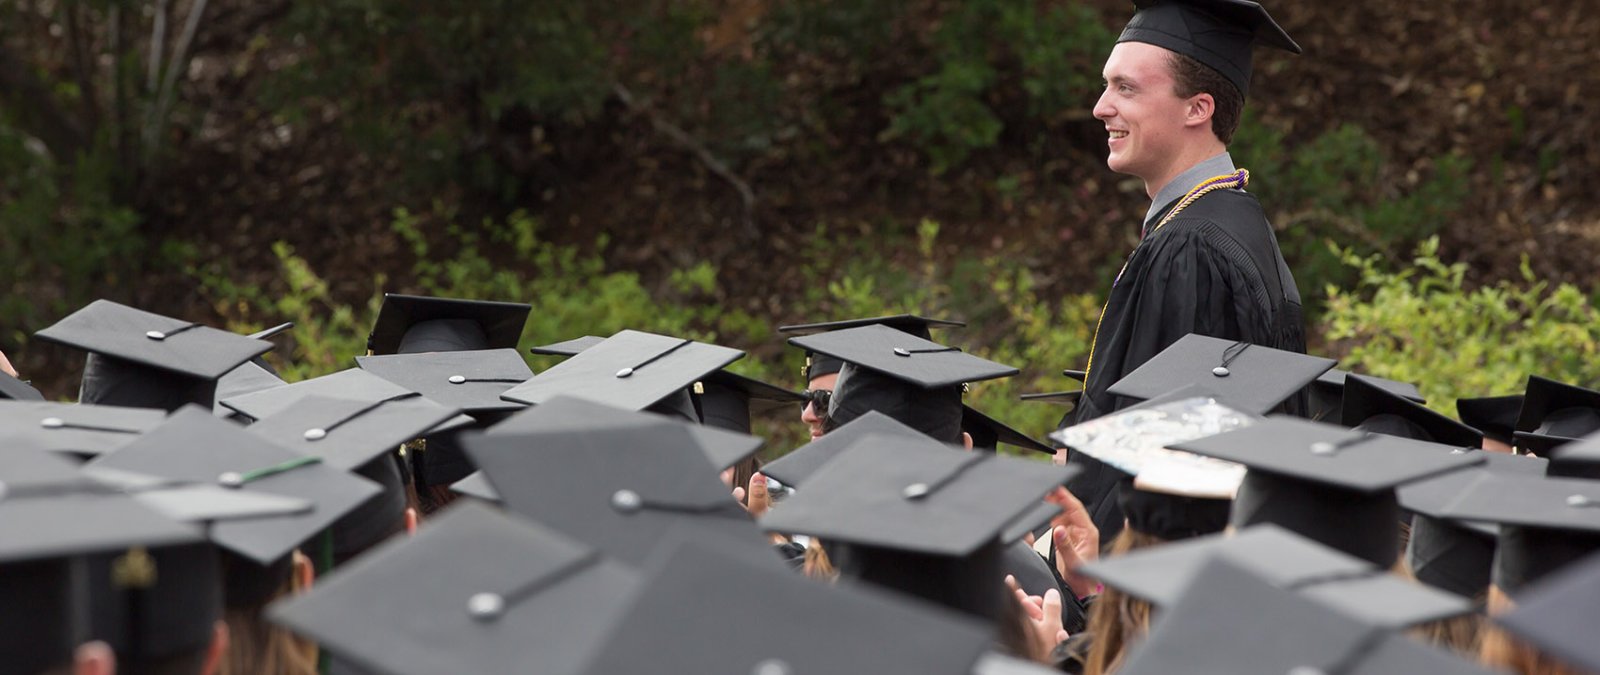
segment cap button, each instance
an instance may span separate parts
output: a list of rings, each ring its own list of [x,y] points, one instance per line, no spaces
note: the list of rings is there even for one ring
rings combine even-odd
[[[789,675],[793,672],[793,668],[785,661],[775,658],[770,658],[762,661],[756,664],[751,671],[752,675]]]
[[[1220,378],[1224,378],[1229,376],[1231,372],[1226,366],[1217,366],[1211,370],[1213,375]]]
[[[145,333],[145,336],[150,339],[160,341],[166,339],[166,334],[160,331],[151,330]]]
[[[498,594],[485,592],[475,594],[470,597],[468,603],[468,612],[471,617],[480,621],[491,621],[499,618],[504,613],[504,598]]]
[[[328,433],[324,428],[313,428],[305,431],[303,435],[306,441],[315,441],[324,439]]]
[[[44,428],[62,428],[65,424],[64,420],[58,417],[48,417],[40,420],[40,426]]]
[[[1315,442],[1310,445],[1310,450],[1314,455],[1325,456],[1336,454],[1338,447],[1333,443],[1325,442]]]
[[[625,489],[621,489],[614,493],[611,500],[612,506],[618,511],[624,513],[633,513],[639,511],[643,505],[642,499],[639,494],[631,490]]]
[[[230,488],[240,488],[244,483],[243,476],[237,472],[226,472],[219,475],[218,482],[222,486]]]
[[[466,382],[467,378],[461,375],[453,375],[448,378],[448,382],[452,384],[462,384]]]
[[[626,367],[616,372],[616,378],[625,378],[629,377],[634,373],[634,369],[631,367]]]
[[[1596,503],[1585,495],[1575,494],[1566,498],[1565,502],[1568,506],[1575,507],[1585,507],[1593,505]]]
[[[893,353],[898,356],[905,357],[911,357],[911,352],[905,348],[899,347],[893,348]]]
[[[908,499],[921,499],[929,494],[930,488],[928,484],[924,483],[915,483],[905,487],[902,494]]]

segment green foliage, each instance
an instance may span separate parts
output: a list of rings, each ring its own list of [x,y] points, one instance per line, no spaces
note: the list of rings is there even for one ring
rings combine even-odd
[[[940,24],[933,38],[934,71],[889,93],[884,100],[894,113],[883,139],[905,139],[916,144],[928,155],[933,173],[940,174],[964,161],[973,152],[994,146],[1005,125],[993,99],[996,86],[1005,81],[1018,82],[1025,93],[1025,105],[1031,117],[1050,117],[1065,107],[1090,101],[1099,79],[1097,60],[1107,52],[1113,36],[1089,7],[1075,3],[1046,7],[1038,0],[968,0],[959,4]]]
[[[1327,339],[1349,347],[1343,366],[1398,380],[1417,382],[1431,407],[1453,415],[1455,398],[1511,394],[1522,390],[1529,373],[1592,386],[1600,380],[1600,312],[1583,290],[1566,283],[1555,287],[1536,278],[1524,258],[1520,280],[1506,280],[1472,289],[1465,284],[1467,267],[1464,263],[1447,264],[1438,258],[1438,240],[1432,237],[1418,246],[1411,265],[1400,272],[1390,271],[1380,255],[1361,255],[1347,247],[1334,250],[1341,261],[1359,274],[1359,286],[1348,291],[1329,286],[1327,311],[1321,323]]]

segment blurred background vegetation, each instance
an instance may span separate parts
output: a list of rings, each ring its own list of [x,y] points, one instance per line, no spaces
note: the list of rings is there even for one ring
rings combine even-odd
[[[1081,364],[1108,280],[1134,243],[1145,200],[1140,185],[1104,169],[1104,128],[1090,116],[1103,60],[1132,5],[1121,0],[228,0],[0,0],[0,289],[0,347],[51,396],[71,396],[81,358],[27,336],[96,296],[244,330],[293,319],[298,325],[272,356],[292,379],[351,366],[384,290],[523,301],[535,305],[524,346],[628,327],[697,336],[751,351],[735,369],[799,389],[799,359],[772,331],[779,324],[910,310],[969,321],[943,339],[1025,370],[1021,378],[974,387],[978,406],[1041,435],[1062,411],[1015,401],[1017,392],[1074,388],[1058,371]],[[1600,255],[1600,193],[1582,183],[1600,175],[1600,20],[1587,1],[1417,3],[1277,1],[1269,7],[1307,54],[1261,54],[1246,120],[1233,149],[1272,218],[1310,308],[1314,348],[1362,371],[1420,382],[1432,405],[1452,411],[1455,396],[1514,392],[1529,371],[1593,385],[1600,380],[1594,266]]]

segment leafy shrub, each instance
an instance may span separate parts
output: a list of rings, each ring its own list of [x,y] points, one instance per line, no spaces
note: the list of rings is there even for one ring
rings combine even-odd
[[[1418,383],[1431,408],[1453,415],[1455,398],[1520,393],[1530,373],[1593,387],[1600,379],[1600,313],[1583,290],[1569,284],[1554,286],[1535,278],[1525,258],[1521,267],[1522,278],[1471,289],[1464,284],[1468,268],[1462,263],[1449,264],[1439,259],[1437,237],[1420,243],[1410,266],[1397,272],[1386,268],[1382,255],[1358,255],[1350,247],[1334,249],[1339,259],[1359,274],[1360,282],[1353,291],[1327,287],[1328,305],[1321,324],[1327,338],[1348,351],[1342,366],[1389,378]]]

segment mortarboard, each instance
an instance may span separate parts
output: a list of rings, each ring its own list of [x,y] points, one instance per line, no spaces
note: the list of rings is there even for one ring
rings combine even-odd
[[[550,344],[535,346],[529,349],[530,353],[538,355],[549,355],[569,357],[579,353],[604,341],[603,337],[591,335],[587,335]]]
[[[802,489],[764,517],[761,524],[767,531],[805,534],[850,547],[834,560],[843,575],[885,586],[979,616],[995,617],[1000,609],[992,586],[1001,565],[1004,533],[1050,491],[1063,484],[1072,473],[1070,468],[984,453],[958,451],[930,439],[905,436],[867,435],[858,439],[808,478]]]
[[[1515,445],[1520,448],[1532,446],[1547,449],[1600,430],[1600,391],[1561,382],[1538,376],[1530,376],[1516,423]]]
[[[552,430],[577,431],[598,427],[617,429],[628,428],[652,428],[664,421],[670,426],[683,429],[704,452],[705,456],[717,472],[730,467],[751,456],[763,446],[764,439],[717,428],[687,423],[653,414],[644,414],[572,397],[558,397],[545,404],[512,416],[490,428],[489,435],[514,435]]]
[[[1296,591],[1350,617],[1385,627],[1398,628],[1435,621],[1471,612],[1475,606],[1462,598],[1402,579],[1367,561],[1339,552],[1271,524],[1247,527],[1232,535],[1216,534],[1140,550],[1084,563],[1082,573],[1165,609],[1176,603],[1210,559],[1223,559],[1279,587]]]
[[[76,650],[83,637],[78,631],[71,559],[56,558],[20,562],[0,563],[0,596],[6,599],[0,603],[0,625],[7,627],[0,635],[0,662],[19,673],[46,673],[71,664]]]
[[[502,399],[500,394],[534,375],[516,349],[483,350],[421,353],[357,357],[356,361],[361,369],[390,381],[409,390],[418,392],[441,404],[458,408],[468,413],[514,411],[526,406]]]
[[[310,593],[270,606],[269,618],[321,643],[327,649],[364,668],[389,675],[429,675],[446,672],[467,672],[488,675],[526,673],[535,663],[540,673],[573,674],[595,650],[612,647],[602,640],[608,627],[617,621],[638,583],[634,572],[561,533],[478,504],[463,501],[432,520],[413,537],[393,540],[320,581]]]
[[[36,449],[92,456],[111,451],[131,441],[141,434],[161,424],[166,418],[166,413],[160,410],[83,404],[0,400],[0,440],[10,449]]]
[[[523,303],[455,299],[386,293],[367,345],[369,352],[378,355],[409,353],[515,348],[532,307]]]
[[[1451,453],[1445,446],[1285,417],[1273,417],[1254,425],[1214,436],[1173,444],[1174,448],[1243,464],[1249,468],[1236,496],[1230,522],[1239,527],[1265,522],[1277,524],[1318,542],[1388,568],[1398,557],[1400,511],[1394,490],[1398,486],[1483,462],[1480,457]]]
[[[647,411],[685,422],[703,423],[705,419],[703,400],[699,395],[703,387],[702,382],[694,382],[694,395],[687,389],[672,392],[666,397],[643,409]],[[573,356],[606,340],[597,336],[583,336],[561,342],[529,348],[531,353],[543,355]],[[712,417],[730,422],[721,426],[730,430],[740,431],[736,421],[740,412],[735,408],[741,403],[729,397],[723,397],[723,408],[730,408],[725,415],[714,411]],[[742,433],[749,433],[748,413],[743,419]],[[707,375],[708,379],[721,374],[732,375],[726,371],[717,371]],[[741,377],[749,382],[762,387],[771,386]],[[779,391],[784,391],[776,387],[770,388]],[[715,409],[719,404],[713,403]]]
[[[1506,444],[1511,444],[1517,418],[1524,399],[1521,394],[1506,396],[1457,399],[1456,406],[1459,419],[1465,424],[1482,431],[1485,437]]]
[[[1561,446],[1549,454],[1549,475],[1559,477],[1583,478],[1600,481],[1600,431]]]
[[[137,673],[155,665],[201,654],[214,640],[214,623],[223,617],[223,587],[217,550],[208,542],[188,544],[158,547],[135,547],[126,551],[100,553],[86,557],[88,610],[90,638],[104,640],[116,655],[118,668]]]
[[[1596,608],[1600,606],[1600,554],[1592,555],[1530,588],[1518,599],[1516,608],[1511,612],[1495,617],[1494,621],[1508,631],[1562,662],[1590,672],[1600,672],[1600,645],[1595,639]]]
[[[1493,584],[1515,598],[1524,587],[1600,549],[1600,481],[1489,473],[1463,488],[1458,498],[1441,511],[1440,516],[1456,520],[1481,521],[1500,524],[1492,577]]]
[[[273,348],[270,343],[195,323],[151,313],[106,300],[97,300],[36,334],[37,338],[88,351],[79,402],[173,410],[188,402],[213,406],[216,381],[231,369]]]
[[[766,413],[786,406],[797,405],[803,406],[807,400],[803,394],[724,370],[720,370],[709,374],[693,386],[693,399],[703,424],[714,427],[745,434],[751,433],[751,413]]]
[[[974,449],[994,451],[1000,443],[1049,455],[1055,453],[1053,448],[992,417],[970,406],[964,405],[962,409],[962,431],[972,437]]]
[[[780,326],[777,331],[784,334],[806,335],[870,325],[884,325],[931,341],[931,329],[965,327],[966,323],[962,321],[935,319],[912,314],[897,315],[826,322]],[[802,377],[806,382],[824,375],[838,373],[845,362],[835,357],[806,350],[806,364],[802,370]]]
[[[690,340],[630,330],[625,330],[504,392],[506,400],[537,405],[557,396],[572,396],[631,410],[644,410],[683,390],[708,374],[744,357],[742,351]]]
[[[509,511],[537,521],[595,546],[626,563],[639,565],[654,547],[675,528],[702,530],[747,540],[751,546],[767,548],[764,537],[718,477],[718,468],[706,459],[705,450],[683,425],[661,420],[619,427],[574,416],[563,399],[555,399],[524,414],[539,413],[554,421],[524,432],[463,435],[462,444]]]
[[[1151,44],[1192,58],[1216,71],[1237,87],[1241,96],[1247,96],[1252,72],[1252,48],[1256,43],[1298,54],[1302,51],[1259,3],[1247,0],[1134,0],[1138,9],[1116,42],[1141,42]]]
[[[852,587],[848,580],[833,588],[770,564],[769,556],[700,535],[667,543],[643,574],[636,595],[584,672],[593,675],[617,673],[661,672],[730,675],[793,673],[879,673],[908,672],[965,675],[992,640],[989,628],[953,613],[927,610],[872,588]],[[751,594],[759,594],[764,604],[783,609],[772,612],[751,604]]]
[[[220,402],[253,393],[286,385],[286,381],[251,360],[230,371],[218,380],[215,396],[216,401],[213,406],[213,412],[219,416],[229,416],[238,414]]]
[[[1398,423],[1412,429],[1411,433],[1391,434],[1462,448],[1479,448],[1484,434],[1476,429],[1431,410],[1422,404],[1392,392],[1375,379],[1353,374],[1346,381],[1340,423],[1344,426],[1361,428],[1379,433],[1390,433],[1379,427]]]
[[[7,373],[0,372],[0,399],[8,399],[22,401],[45,401],[44,396],[28,382],[23,381]]]
[[[373,402],[312,395],[296,400],[287,407],[252,424],[245,429],[251,434],[302,454],[320,457],[328,465],[341,470],[353,470],[415,438],[455,416],[459,412],[417,394],[409,393]]]
[[[1134,648],[1120,674],[1129,675],[1180,673],[1199,675],[1249,673],[1343,673],[1347,675],[1377,675],[1387,673],[1436,673],[1440,675],[1487,675],[1488,671],[1458,656],[1417,643],[1386,627],[1345,615],[1301,594],[1277,586],[1228,560],[1211,560],[1202,567],[1184,593],[1158,617],[1147,637]]]
[[[300,454],[246,432],[236,424],[212,416],[208,410],[188,406],[173,414],[167,422],[118,450],[95,459],[89,466],[137,472],[181,482],[207,484],[310,500],[315,506],[310,513],[219,522],[209,528],[209,537],[220,546],[263,565],[275,562],[380,491],[374,484],[322,463],[319,458]]]
[[[1515,475],[1543,476],[1548,463],[1546,459],[1477,450],[1467,453],[1485,460],[1480,466],[1449,473],[1402,486],[1396,490],[1401,508],[1413,513],[1405,554],[1408,567],[1419,581],[1464,597],[1476,598],[1486,592],[1490,584],[1498,529],[1487,523],[1457,521],[1443,516],[1449,506],[1480,477],[1493,473]]]
[[[1345,396],[1345,382],[1351,372],[1338,368],[1334,368],[1317,377],[1310,387],[1310,420],[1334,422],[1342,418],[1342,409]],[[1365,381],[1375,385],[1390,393],[1420,404],[1426,402],[1416,385],[1362,374]]]
[[[928,438],[923,434],[880,412],[870,411],[860,417],[829,432],[817,439],[792,451],[762,467],[762,474],[778,479],[782,484],[800,487],[824,465],[859,440],[870,435],[894,435],[920,439]]]
[[[1231,407],[1247,413],[1265,414],[1299,391],[1335,364],[1334,360],[1256,345],[1193,334],[1187,334],[1107,389],[1110,394],[1140,399],[1151,399],[1186,385],[1200,384],[1211,389]]]

